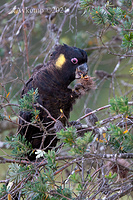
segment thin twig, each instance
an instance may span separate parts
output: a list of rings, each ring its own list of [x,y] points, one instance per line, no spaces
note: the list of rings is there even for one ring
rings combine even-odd
[[[24,10],[25,10],[24,4],[25,0],[23,0],[22,5],[23,9],[22,16],[23,23],[24,37],[25,46],[26,54],[27,67],[27,71],[30,79],[29,63],[29,59],[28,52],[28,47],[27,36],[25,26],[25,16],[24,12],[25,14]]]

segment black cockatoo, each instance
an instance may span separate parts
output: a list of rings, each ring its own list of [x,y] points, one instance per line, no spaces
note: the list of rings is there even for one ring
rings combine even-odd
[[[79,95],[76,91],[69,88],[70,83],[76,79],[79,79],[87,74],[88,69],[87,64],[87,53],[83,50],[75,47],[71,47],[65,44],[63,45],[58,45],[55,50],[51,55],[50,59],[46,65],[39,65],[39,67],[35,69],[33,74],[31,78],[27,82],[24,87],[22,91],[22,97],[27,94],[29,90],[38,88],[39,95],[37,100],[38,104],[42,106],[48,110],[52,117],[56,119],[63,113],[63,116],[59,118],[63,125],[66,126],[66,121],[69,117],[70,111],[72,110],[72,106],[76,99]],[[20,111],[19,128],[20,135],[24,135],[27,140],[31,143],[33,148],[40,148],[40,147],[47,151],[53,147],[55,147],[57,142],[56,133],[49,135],[47,133],[44,139],[44,131],[42,128],[33,126],[33,125],[26,124],[26,121],[31,123],[32,115],[29,111]],[[52,119],[48,117],[48,113],[44,109],[35,107],[40,110],[39,118],[45,128],[48,124]],[[44,141],[42,146],[42,137]]]

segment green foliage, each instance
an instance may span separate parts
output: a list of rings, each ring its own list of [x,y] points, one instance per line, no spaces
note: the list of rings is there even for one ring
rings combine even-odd
[[[133,75],[133,67],[131,67],[129,72],[130,72],[131,75]]]
[[[98,7],[94,9],[92,9],[92,12],[90,14],[92,15],[92,19],[94,19],[94,22],[97,24],[101,24],[105,25],[106,21],[106,14],[105,10],[101,9],[103,8]]]
[[[122,147],[125,152],[130,152],[128,153],[133,152],[133,134],[129,132],[128,132],[126,133],[125,134],[125,140],[123,140]],[[125,132],[126,132],[126,131],[125,130]]]
[[[46,168],[49,170],[50,169],[54,171],[57,169],[55,160],[56,156],[55,151],[53,150],[50,151],[49,149],[47,154],[46,152],[45,155],[46,160],[47,158],[48,165],[47,163]]]
[[[10,177],[10,181],[14,181],[14,183],[17,183],[22,180],[22,176],[23,176],[20,172],[19,174],[20,167],[21,166],[16,163],[11,163],[9,166],[9,170],[7,176],[8,180]]]
[[[60,132],[57,133],[57,137],[63,141],[67,146],[72,147],[74,144],[77,137],[76,129],[75,128],[71,126],[72,127],[67,128],[64,132],[63,128]]]
[[[20,158],[24,157],[29,153],[30,153],[32,149],[32,145],[27,141],[25,137],[20,135],[19,133],[17,136],[11,137],[6,137],[6,140],[9,145],[10,143],[11,148],[13,149],[12,151],[12,155],[16,157],[16,158]]]
[[[10,192],[12,185],[17,184],[21,181],[25,179],[25,178],[29,176],[31,177],[35,172],[34,168],[32,164],[31,165],[27,165],[26,167],[26,165],[22,166],[16,163],[13,163],[9,165],[9,168],[8,173],[6,178],[10,180],[10,184],[6,185],[8,186],[4,185],[2,185],[4,186],[0,188],[0,197],[2,197],[7,194],[10,193]],[[23,194],[23,189],[22,192]],[[31,183],[30,184],[31,186]]]
[[[3,57],[5,54],[5,49],[1,47],[0,48],[0,57]]]
[[[81,182],[81,178],[79,174],[77,173],[78,174],[74,173],[72,175],[71,173],[70,180],[73,181],[75,183],[80,183]]]
[[[123,143],[125,139],[126,141],[127,137],[127,133],[124,134],[124,130],[117,126],[112,124],[111,123],[109,129],[108,133],[109,137],[108,143],[113,149],[117,149],[119,152],[123,152],[124,150],[124,145]]]
[[[110,180],[115,179],[113,178],[117,177],[117,173],[112,174],[110,171],[108,175],[105,175],[105,179],[106,178]]]
[[[107,3],[102,5],[98,4],[97,5],[92,1],[86,0],[82,0],[80,3],[81,8],[85,10],[84,14],[88,14],[90,18],[90,16],[94,23],[98,24],[96,25],[102,25],[106,30],[106,27],[111,25],[112,27],[114,26],[118,26],[119,28],[119,34],[120,34],[122,38],[122,42],[121,47],[124,48],[128,49],[132,49],[133,45],[133,41],[132,24],[133,16],[132,9],[130,12],[130,10],[132,7],[132,2],[131,0],[125,1],[126,0],[121,0],[121,6],[116,7],[112,4],[108,3],[110,2],[108,0]]]
[[[50,199],[53,200],[58,200],[56,199],[63,200],[67,200],[65,197],[69,198],[70,198],[73,200],[75,199],[73,198],[72,198],[72,194],[71,190],[67,188],[62,189],[61,185],[59,188],[58,186],[57,193],[59,193],[53,196],[55,196],[56,197]],[[65,196],[63,197],[59,195],[59,194],[64,195],[62,196]]]
[[[8,194],[8,190],[6,186],[7,185],[2,185],[2,187],[0,187],[0,197],[3,197],[4,195]]]
[[[32,89],[27,92],[28,93],[24,95],[23,98],[22,97],[19,101],[20,105],[20,109],[26,111],[31,111],[33,108],[33,104],[36,103],[36,102],[38,98],[38,88],[34,91],[33,87]]]
[[[93,0],[80,0],[80,5],[82,9],[86,9],[90,7],[89,6],[93,3]]]
[[[110,7],[108,8],[107,17],[107,22],[111,24],[113,26],[117,25],[121,22],[118,21],[124,18],[126,12],[124,11],[119,7],[115,8]]]
[[[31,174],[35,173],[35,171],[31,163],[31,165],[25,165],[23,166],[16,163],[11,163],[13,164],[9,165],[9,170],[7,176],[8,180],[9,178],[12,183],[12,180],[15,184],[19,183],[21,181],[30,174],[31,177]]]
[[[82,184],[80,183],[79,183],[77,188],[75,189],[80,192],[83,190]]]
[[[49,184],[47,184],[47,181],[45,176],[42,175],[44,174],[39,173],[39,174],[37,178],[33,183],[30,181],[28,181],[25,185],[25,186],[22,190],[23,194],[27,197],[31,196],[30,197],[30,199],[35,200],[41,199],[39,200],[47,199],[49,200],[50,199],[48,195],[47,194],[47,193],[49,189]]]
[[[46,172],[39,173],[39,175],[36,180],[33,181],[35,182],[28,181],[25,185],[24,189],[22,189],[23,194],[28,198],[30,196],[31,199],[34,200],[41,200],[45,199],[52,200],[57,199],[62,200],[66,200],[65,196],[66,197],[73,199],[72,196],[72,191],[67,188],[62,188],[61,186],[57,187],[57,190],[54,190],[54,184],[55,186],[53,173],[51,173],[51,170],[46,170]],[[53,188],[53,190],[52,191],[50,196],[50,194],[51,188]]]
[[[88,144],[92,142],[93,138],[91,135],[91,132],[87,132],[89,133],[85,133],[83,137],[80,137],[76,138],[74,147],[73,148],[72,147],[70,151],[74,156],[75,152],[77,154],[84,154],[88,146]]]
[[[91,135],[91,132],[87,133],[85,133],[83,137],[78,137],[76,130],[74,127],[69,127],[71,128],[67,128],[67,130],[61,130],[58,134],[57,132],[57,137],[63,141],[61,142],[64,142],[66,146],[70,147],[71,148],[70,150],[71,154],[75,155],[76,154],[84,154],[85,150],[86,151],[88,144],[92,142],[93,138]]]
[[[125,130],[113,124],[110,124],[110,128],[109,126],[107,133],[108,133],[108,145],[109,145],[114,149],[119,151],[117,152],[131,152],[129,153],[133,152],[133,135],[127,130]]]
[[[33,200],[36,200],[41,199],[39,200],[47,199],[52,200],[57,199],[62,200],[66,200],[66,197],[73,199],[72,196],[72,192],[71,190],[67,188],[63,188],[59,186],[55,189],[55,178],[54,173],[57,169],[57,163],[55,160],[56,156],[55,151],[52,150],[47,153],[40,149],[38,153],[37,151],[37,155],[41,155],[47,162],[43,169],[38,171],[36,176],[36,165],[32,164],[20,165],[16,163],[11,163],[13,164],[9,165],[9,169],[7,177],[10,181],[12,183],[16,185],[25,180],[25,178],[29,177],[27,182],[26,180],[23,188],[21,188],[21,195],[25,198],[29,198]],[[31,145],[27,142],[25,138],[20,135],[16,136],[18,137],[9,138],[7,137],[6,139],[13,149],[12,153],[15,158],[21,158],[31,151]],[[6,187],[8,186],[3,186],[1,189],[1,197],[4,195],[8,194],[8,192],[10,193],[11,188]],[[31,178],[35,176],[36,178]]]
[[[53,151],[48,151],[48,153],[43,154],[45,158],[46,158],[48,163],[45,165],[44,172],[42,170],[39,174],[39,175],[36,180],[35,179],[33,183],[32,184],[29,180],[27,184],[26,182],[25,188],[21,191],[23,191],[23,195],[28,195],[27,198],[30,194],[31,199],[35,200],[39,199],[42,200],[46,198],[48,199],[52,199],[51,198],[48,194],[48,190],[49,192],[54,185],[55,185],[54,176],[53,174],[56,169],[55,156],[55,152]]]
[[[125,34],[129,34],[129,31],[128,30],[132,28],[132,22],[130,18],[127,20],[122,22],[124,23],[121,25],[120,26],[122,30],[121,30],[120,34],[123,38]],[[124,26],[124,30],[123,28]],[[125,14],[125,16],[126,16],[126,15]]]
[[[121,20],[125,18],[126,12],[126,11],[121,9],[120,7],[112,7],[112,5],[109,5],[107,4],[103,6],[98,6],[96,7],[95,5],[95,8],[91,7],[92,3],[91,3],[87,1],[82,1],[81,4],[81,8],[85,9],[86,7],[87,9],[87,11],[90,15],[91,13],[92,18],[96,24],[106,25],[107,24],[111,24],[113,26],[121,24],[120,21]]]
[[[104,25],[107,24],[107,23],[112,25],[113,26],[117,25],[119,24],[119,20],[123,19],[125,15],[125,11],[123,11],[120,7],[114,8],[110,7],[110,6],[105,8],[104,6],[100,7],[100,6],[96,7],[94,8],[96,9],[92,9],[91,13],[90,13],[92,17],[92,18],[96,24],[100,24]]]
[[[118,126],[114,124],[110,124],[110,128],[109,126],[107,133],[108,133],[108,143],[111,147],[120,152],[131,152],[133,148],[133,137],[131,133],[127,130],[127,125],[125,129],[125,131],[123,128],[119,127]],[[126,125],[127,121],[127,117],[131,115],[132,108],[129,107],[128,102],[128,98],[126,97],[117,97],[110,100],[110,106],[111,104],[110,110],[115,114],[122,114],[123,116],[124,122]]]
[[[131,32],[129,33],[124,35],[124,38],[122,40],[122,46],[126,48],[130,48],[133,47],[133,32]]]
[[[28,93],[24,95],[23,98],[22,97],[19,101],[20,105],[20,109],[23,111],[27,111],[31,112],[32,116],[33,116],[32,118],[32,122],[37,120],[38,119],[39,111],[40,110],[37,110],[34,106],[35,103],[37,103],[38,95],[39,95],[38,92],[38,88],[35,89],[35,92],[34,90],[33,88],[27,92]]]
[[[119,97],[117,98],[118,97],[111,99],[110,102],[110,106],[111,104],[110,110],[114,112],[116,114],[125,114],[123,115],[127,116],[131,114],[131,110],[129,109],[128,102],[128,98],[126,97]]]

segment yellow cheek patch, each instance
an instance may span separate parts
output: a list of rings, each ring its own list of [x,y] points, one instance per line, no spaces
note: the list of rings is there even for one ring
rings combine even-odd
[[[60,54],[57,60],[55,65],[56,65],[57,68],[62,68],[63,64],[66,62],[66,58],[65,58],[64,54]]]

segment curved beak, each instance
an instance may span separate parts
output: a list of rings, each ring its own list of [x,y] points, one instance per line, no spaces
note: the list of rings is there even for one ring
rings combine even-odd
[[[88,67],[87,63],[85,63],[80,65],[76,68],[75,77],[77,79],[79,79],[85,76],[88,72]]]

